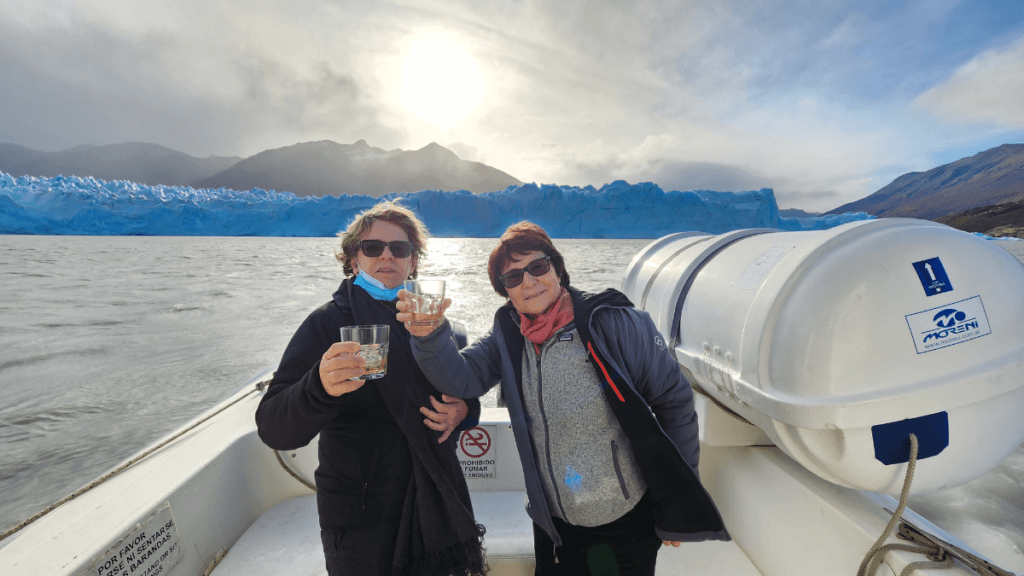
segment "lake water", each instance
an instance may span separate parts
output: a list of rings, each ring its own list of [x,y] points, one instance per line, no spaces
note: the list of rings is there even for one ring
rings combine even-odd
[[[261,370],[276,363],[293,332],[310,311],[328,300],[343,276],[333,256],[337,241],[327,238],[90,237],[0,236],[0,532],[80,487],[232,393]],[[966,486],[912,499],[911,507],[1011,570],[1024,571],[1024,450],[1020,449],[992,471]],[[486,274],[486,260],[495,239],[432,239],[420,276],[446,278],[453,305],[448,315],[465,322],[471,341],[483,335],[502,300],[492,292]],[[558,240],[576,287],[589,290],[618,287],[629,260],[650,240]],[[1024,261],[1024,241],[999,243]]]
[[[0,447],[0,532],[96,477],[237,390],[260,371],[276,363],[295,330],[310,311],[329,300],[343,276],[333,256],[337,241],[330,238],[110,237],[0,236]],[[431,239],[420,275],[445,277],[454,301],[449,315],[465,323],[471,340],[483,335],[502,300],[492,292],[485,267],[494,239]],[[568,240],[557,243],[572,266],[573,283],[588,290],[618,285],[627,263],[649,240]]]

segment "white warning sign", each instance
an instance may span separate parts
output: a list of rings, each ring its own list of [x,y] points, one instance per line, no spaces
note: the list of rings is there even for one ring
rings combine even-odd
[[[162,505],[152,516],[127,535],[123,539],[85,571],[81,572],[79,576],[156,576],[168,573],[184,557],[169,502]]]
[[[494,443],[496,436],[496,425],[481,425],[462,432],[460,436],[457,451],[457,455],[466,479],[481,479],[496,478],[496,450]]]

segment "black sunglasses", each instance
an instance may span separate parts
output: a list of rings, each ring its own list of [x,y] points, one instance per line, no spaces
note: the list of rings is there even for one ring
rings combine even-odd
[[[363,240],[357,245],[366,257],[378,257],[382,255],[385,247],[389,248],[393,257],[401,259],[409,257],[412,251],[412,244],[407,241],[400,241],[386,242],[378,240]]]
[[[545,256],[531,262],[523,268],[511,270],[500,276],[499,279],[506,288],[514,288],[520,285],[524,279],[524,273],[528,272],[532,276],[536,278],[547,274],[551,267],[550,256]]]

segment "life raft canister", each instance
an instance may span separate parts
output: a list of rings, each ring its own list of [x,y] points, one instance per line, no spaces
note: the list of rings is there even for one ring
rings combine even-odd
[[[816,475],[842,486],[890,494],[900,493],[909,453],[909,433],[917,435],[921,448],[911,492],[923,493],[968,482],[994,467],[1024,441],[1024,266],[1007,251],[982,238],[937,223],[910,219],[883,219],[856,222],[821,231],[740,230],[720,235],[681,233],[658,239],[639,252],[627,269],[621,289],[637,306],[648,311],[694,386],[761,430],[769,440]],[[701,421],[702,430],[714,423]]]

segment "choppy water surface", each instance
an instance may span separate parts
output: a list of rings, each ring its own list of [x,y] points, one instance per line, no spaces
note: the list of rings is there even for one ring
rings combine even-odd
[[[294,330],[310,311],[328,300],[342,278],[333,255],[337,240],[323,238],[82,237],[0,236],[0,532],[96,477],[237,390],[256,373],[277,362]],[[1024,572],[1024,452],[1020,449],[990,473],[964,486],[911,500],[911,507],[1010,569]],[[494,239],[432,239],[420,276],[446,278],[453,303],[449,315],[466,323],[471,340],[484,334],[501,299],[491,290],[484,267]],[[589,290],[618,287],[627,264],[648,240],[558,240],[575,286]],[[1024,262],[1024,242],[999,242]]]

